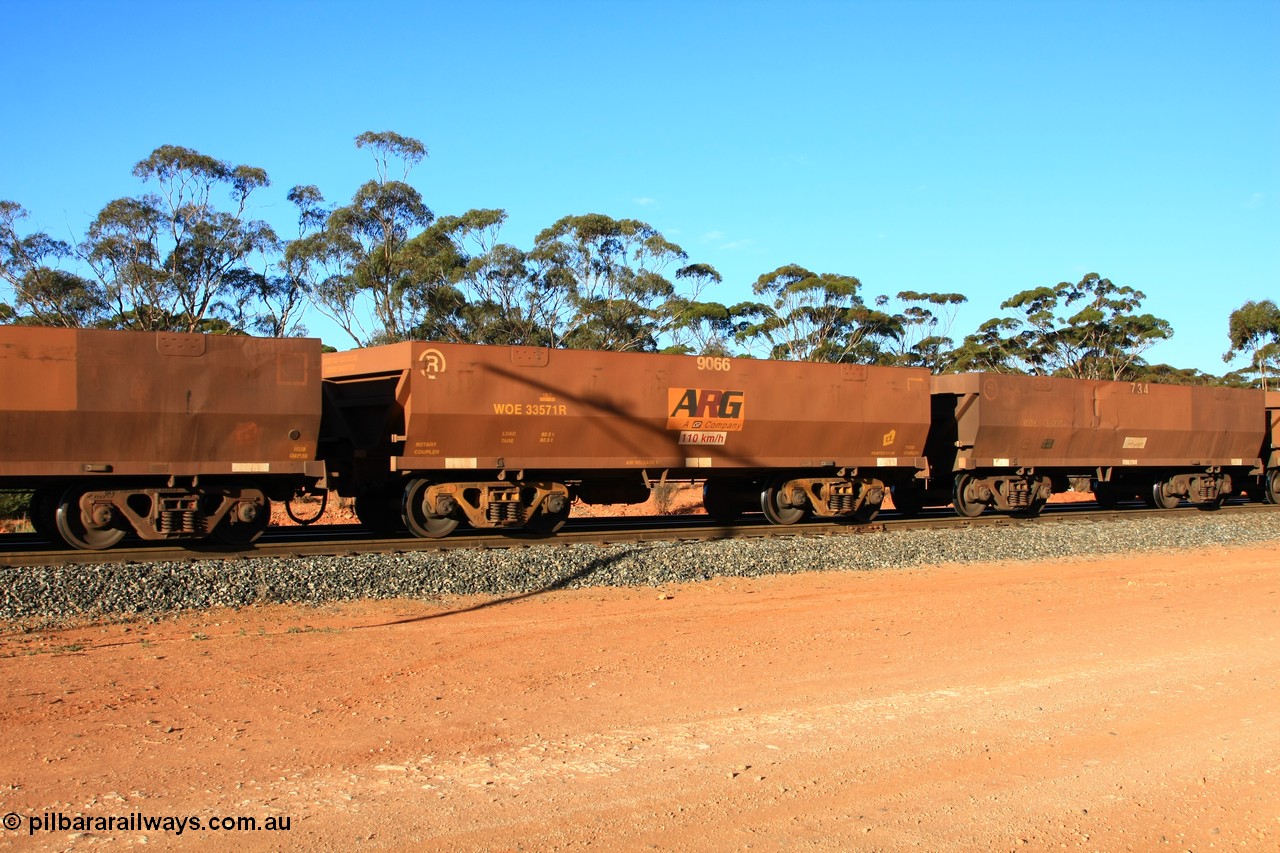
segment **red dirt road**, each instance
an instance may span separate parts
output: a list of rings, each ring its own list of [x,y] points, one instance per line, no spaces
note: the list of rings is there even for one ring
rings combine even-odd
[[[151,844],[240,846],[243,850],[424,848],[444,850],[664,849],[975,850],[1273,850],[1280,846],[1280,556],[1266,547],[1126,558],[728,580],[662,589],[596,589],[500,600],[368,603],[324,609],[273,607],[0,636],[0,813],[16,815],[20,829],[0,831],[0,847],[54,849]],[[289,831],[91,829],[27,834],[31,817],[60,811],[65,816],[198,816],[289,817]]]

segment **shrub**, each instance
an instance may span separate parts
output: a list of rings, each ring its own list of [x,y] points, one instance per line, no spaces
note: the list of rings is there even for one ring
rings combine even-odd
[[[31,497],[31,492],[0,491],[0,518],[9,519],[23,518],[27,516],[29,501]]]

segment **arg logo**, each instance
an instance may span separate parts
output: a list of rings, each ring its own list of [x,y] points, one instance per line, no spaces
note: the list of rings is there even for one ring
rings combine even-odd
[[[431,348],[422,352],[418,359],[420,372],[428,379],[434,379],[446,370],[446,362],[444,354],[437,349]]]
[[[733,390],[670,388],[668,395],[668,430],[699,430],[740,431],[745,417],[745,395],[743,391]]]

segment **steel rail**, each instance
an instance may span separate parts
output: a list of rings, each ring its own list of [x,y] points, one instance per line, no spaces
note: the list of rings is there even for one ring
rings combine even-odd
[[[459,549],[517,549],[526,547],[589,544],[620,544],[653,541],[709,541],[723,539],[877,534],[905,530],[1015,527],[1080,521],[1101,522],[1184,515],[1207,512],[1190,505],[1171,509],[1129,508],[1099,509],[1094,503],[1053,505],[1036,518],[1022,518],[990,512],[976,518],[962,518],[941,507],[914,518],[904,518],[889,510],[868,524],[836,523],[814,520],[783,526],[748,518],[732,525],[722,525],[703,515],[573,519],[556,535],[542,536],[522,531],[464,531],[439,540],[412,537],[378,537],[353,525],[271,528],[257,544],[241,550],[211,543],[202,547],[181,547],[167,543],[151,544],[133,540],[106,551],[62,550],[42,541],[34,534],[0,534],[0,566],[56,566],[60,565],[257,559],[397,553]],[[1280,512],[1280,506],[1250,503],[1229,503],[1212,512],[1219,514]]]

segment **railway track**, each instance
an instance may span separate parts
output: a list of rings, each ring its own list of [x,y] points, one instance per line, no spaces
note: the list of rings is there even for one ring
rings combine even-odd
[[[1204,511],[1189,505],[1172,509],[1151,509],[1138,504],[1105,510],[1090,502],[1052,505],[1034,520],[990,513],[974,518],[958,517],[947,508],[927,510],[916,518],[905,518],[890,510],[868,524],[831,523],[815,520],[779,527],[750,517],[727,527],[703,515],[573,519],[557,535],[541,536],[521,531],[463,531],[442,539],[422,539],[414,537],[379,537],[352,525],[270,528],[253,548],[239,549],[209,545],[195,549],[129,540],[108,551],[61,550],[30,533],[0,535],[0,566],[46,566],[341,556],[463,549],[516,549],[541,545],[614,544],[652,541],[710,541],[726,539],[871,535],[903,530],[1025,526],[1087,521],[1101,523],[1139,518],[1189,516],[1199,518]],[[1239,501],[1225,504],[1214,514],[1269,513],[1280,511],[1278,506]]]

